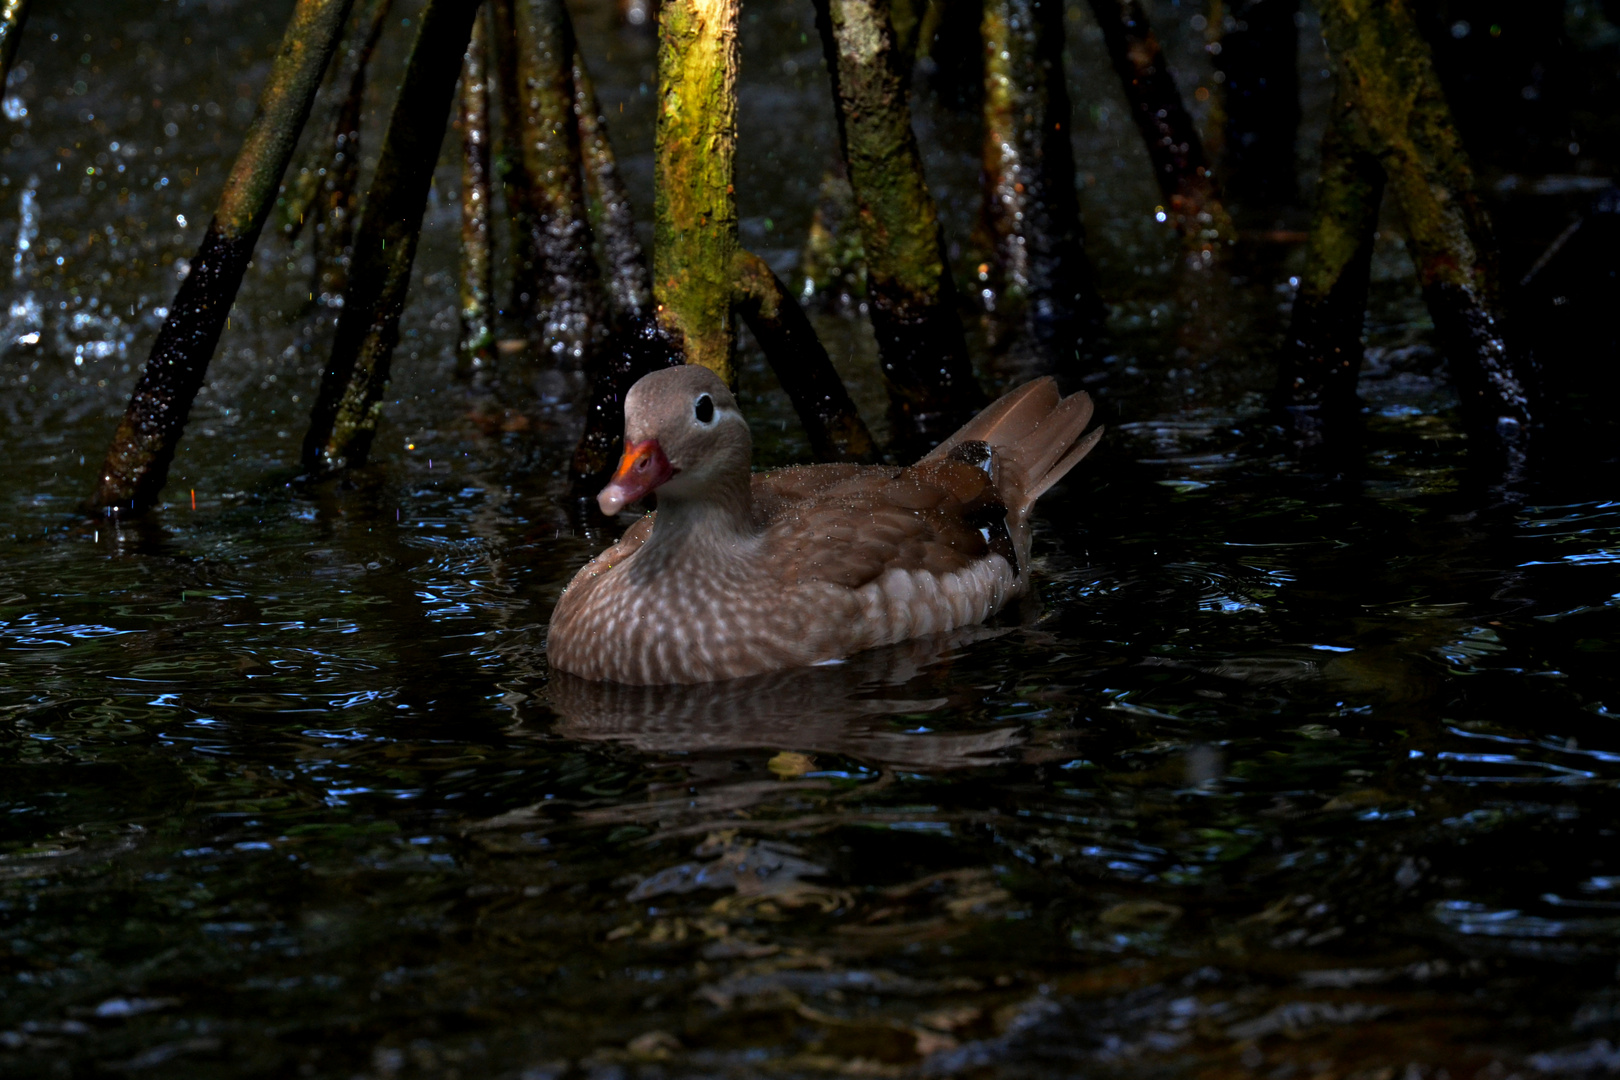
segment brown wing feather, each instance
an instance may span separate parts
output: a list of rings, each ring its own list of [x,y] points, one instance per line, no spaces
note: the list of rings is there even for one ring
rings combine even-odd
[[[892,569],[919,570],[944,576],[988,555],[990,546],[975,524],[977,513],[995,502],[994,483],[984,469],[953,459],[927,461],[909,469],[845,466],[792,469],[755,479],[756,502],[764,486],[772,506],[764,522],[769,563],[778,567],[784,585],[820,581],[857,589]]]

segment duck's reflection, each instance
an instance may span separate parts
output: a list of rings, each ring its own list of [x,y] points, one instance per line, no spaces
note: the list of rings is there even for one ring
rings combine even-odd
[[[556,716],[553,733],[569,738],[623,743],[645,753],[710,753],[718,751],[767,750],[846,756],[874,766],[928,772],[992,765],[1006,760],[1027,738],[1022,728],[1010,726],[974,730],[932,731],[928,716],[952,704],[950,696],[920,698],[907,695],[913,683],[944,685],[935,672],[927,672],[969,641],[1005,632],[994,628],[973,628],[973,633],[940,635],[863,653],[839,663],[722,682],[687,686],[637,686],[592,682],[554,671],[546,695]]]

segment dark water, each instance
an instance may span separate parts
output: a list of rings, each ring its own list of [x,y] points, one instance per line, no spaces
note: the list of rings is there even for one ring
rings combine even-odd
[[[1229,272],[1191,275],[1153,217],[1147,166],[1086,19],[1071,19],[1084,206],[1120,344],[1093,385],[1117,422],[1103,452],[1041,504],[1038,599],[983,630],[756,682],[676,691],[603,690],[548,673],[544,623],[562,584],[606,538],[577,534],[560,503],[575,380],[538,372],[509,432],[452,378],[454,197],[436,198],[375,465],[338,484],[295,483],[296,450],[330,323],[299,311],[308,269],[281,240],[266,241],[193,419],[163,509],[141,524],[82,528],[74,512],[240,138],[288,3],[43,4],[28,27],[3,165],[4,242],[14,261],[0,399],[0,1073],[9,1076],[541,1077],[1233,1075],[1378,1080],[1620,1071],[1620,843],[1617,839],[1620,503],[1602,461],[1534,486],[1523,504],[1502,504],[1468,484],[1450,398],[1397,240],[1380,246],[1367,395],[1373,410],[1368,454],[1336,477],[1292,463],[1253,424],[1300,251],[1265,248]],[[833,139],[808,4],[748,9],[741,183],[745,239],[788,269]],[[651,42],[579,12],[637,196],[648,195]],[[972,124],[923,103],[918,119],[953,237],[969,237],[975,196]],[[764,460],[805,454],[788,408],[754,357],[744,382]],[[824,316],[820,326],[875,420],[869,336],[858,317]],[[1155,8],[1187,87],[1210,84],[1201,42],[1167,3]],[[1307,103],[1318,127],[1326,85],[1306,27]],[[380,87],[399,69],[405,37],[395,32],[378,64]]]

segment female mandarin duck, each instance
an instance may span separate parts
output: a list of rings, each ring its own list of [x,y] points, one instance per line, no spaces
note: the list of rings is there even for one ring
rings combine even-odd
[[[1050,377],[1027,383],[995,402],[910,468],[828,463],[751,475],[751,435],[733,396],[719,378],[701,366],[658,370],[636,382],[625,399],[625,450],[616,474],[597,499],[609,517],[656,489],[659,507],[578,572],[558,603],[549,630],[550,665],[585,678],[643,685],[716,681],[834,660],[862,650],[982,621],[1028,589],[1029,514],[1036,500],[1093,449],[1102,429],[1083,435],[1093,409],[1086,393],[1062,398]]]

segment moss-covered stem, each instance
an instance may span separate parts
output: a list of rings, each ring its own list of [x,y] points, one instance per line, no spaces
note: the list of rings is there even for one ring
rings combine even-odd
[[[0,92],[3,92],[18,48],[29,11],[30,0],[0,0]]]
[[[376,171],[361,208],[349,280],[330,355],[303,448],[304,465],[312,474],[364,463],[374,436],[408,288],[422,218],[478,4],[475,0],[430,0],[418,18],[418,30],[389,121]]]
[[[251,125],[187,277],[178,290],[102,466],[90,507],[110,515],[140,512],[156,504],[196,394],[200,388],[259,235],[274,208],[278,186],[309,115],[324,72],[340,37],[352,0],[299,0],[292,14]]]
[[[1189,244],[1211,258],[1217,243],[1233,233],[1197,129],[1186,109],[1160,45],[1147,20],[1138,0],[1089,0],[1111,60],[1122,83],[1134,119],[1146,143],[1153,170],[1170,219]]]
[[[655,142],[655,195],[654,290],[657,317],[666,334],[682,348],[687,361],[708,367],[729,383],[734,383],[733,261],[738,247],[735,178],[739,0],[665,0],[659,11],[659,93]]]
[[[738,310],[761,347],[800,418],[818,461],[874,461],[877,456],[874,442],[806,314],[765,261],[745,250],[739,250],[735,266]]]
[[[1022,332],[1019,347],[1047,371],[1070,367],[1098,334],[1105,317],[1084,248],[1070,135],[1070,104],[1065,83],[1063,7],[1061,0],[985,0],[982,27],[985,57],[983,169],[984,221],[997,264],[1000,289],[994,312],[996,323],[1016,325]]]
[[[652,313],[652,279],[638,236],[633,210],[609,136],[608,126],[583,58],[576,48],[573,64],[575,104],[587,194],[595,211],[592,223],[607,270],[607,297],[614,320],[621,322]]]
[[[1304,268],[1294,300],[1289,334],[1281,352],[1275,404],[1284,426],[1303,449],[1339,439],[1358,417],[1356,383],[1363,355],[1362,332],[1367,303],[1370,267],[1385,179],[1380,162],[1360,144],[1353,106],[1336,94],[1323,144],[1313,219]]]
[[[1507,475],[1522,468],[1530,436],[1531,402],[1502,330],[1495,246],[1489,221],[1476,191],[1475,178],[1433,65],[1432,55],[1405,0],[1319,0],[1326,40],[1338,66],[1340,92],[1352,106],[1362,145],[1378,158],[1405,220],[1410,246],[1441,348],[1450,360],[1466,427],[1478,446],[1492,448]]]
[[[535,220],[536,315],[545,351],[557,360],[586,364],[607,336],[607,312],[600,274],[593,253],[593,240],[583,184],[580,131],[575,112],[573,64],[576,49],[572,25],[563,0],[517,0],[515,36],[522,109],[519,120],[530,207]]]
[[[493,262],[491,222],[490,93],[487,47],[489,32],[487,10],[481,8],[466,52],[461,86],[459,125],[461,132],[462,168],[460,198],[461,221],[460,334],[458,345],[458,373],[465,377],[489,366],[494,359]]]
[[[896,57],[894,34],[881,0],[816,0],[817,18],[832,81],[842,149],[855,199],[867,269],[869,310],[891,399],[891,425],[897,441],[910,451],[937,443],[973,414],[984,400],[969,363],[935,205],[927,186],[910,118],[910,109]]]

